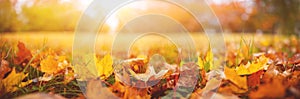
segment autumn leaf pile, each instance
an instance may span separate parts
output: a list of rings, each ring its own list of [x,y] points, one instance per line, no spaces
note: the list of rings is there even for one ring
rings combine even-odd
[[[70,53],[49,48],[45,46],[37,50],[29,50],[24,43],[19,42],[14,46],[3,44],[1,51],[0,84],[0,98],[7,98],[18,97],[22,99],[33,97],[39,98],[44,97],[49,97],[57,99],[72,98],[82,99],[83,98],[114,98],[118,97],[127,99],[173,98],[192,98],[190,99],[204,98],[208,96],[212,96],[216,98],[286,98],[295,99],[300,98],[300,43],[296,36],[292,36],[285,39],[276,39],[272,41],[249,39],[241,38],[240,42],[225,42],[227,47],[225,60],[220,69],[224,71],[219,74],[220,83],[218,88],[207,84],[215,82],[210,77],[213,71],[218,68],[215,58],[218,55],[212,52],[213,48],[209,47],[204,53],[198,56],[195,63],[191,62],[177,62],[172,63],[167,59],[162,56],[157,54],[145,56],[141,55],[134,55],[128,59],[117,64],[110,54],[100,55],[95,55],[95,60],[97,74],[95,79],[89,79],[86,85],[85,96],[82,92],[76,79],[85,74],[76,73],[72,62]],[[188,75],[182,80],[178,80],[181,75]],[[186,90],[194,86],[191,91]],[[206,92],[206,88],[213,91]]]

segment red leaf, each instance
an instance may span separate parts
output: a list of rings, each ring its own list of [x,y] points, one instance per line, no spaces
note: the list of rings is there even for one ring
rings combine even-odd
[[[254,73],[249,76],[248,77],[247,81],[248,87],[254,87],[260,84],[260,79],[262,75],[263,73],[264,75],[264,71],[263,70],[259,70],[261,71],[258,71]]]
[[[32,57],[32,55],[30,51],[31,50],[28,50],[25,46],[25,44],[19,41],[17,47],[18,45],[18,49],[17,56],[14,60],[14,63],[20,65],[24,63],[27,64]],[[23,66],[25,66],[24,64]]]

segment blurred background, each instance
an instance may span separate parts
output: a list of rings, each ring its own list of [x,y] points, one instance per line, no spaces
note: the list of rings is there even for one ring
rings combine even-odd
[[[292,34],[300,34],[300,0],[207,0],[209,4],[219,19],[225,32],[236,33],[268,33]],[[74,31],[78,21],[82,13],[88,6],[92,0],[0,0],[0,32],[3,33],[17,32],[50,31]],[[177,19],[191,31],[202,31],[201,27],[190,15],[183,11],[179,11],[171,6],[165,6],[157,4],[149,4],[145,3],[145,4],[134,5],[122,11],[116,16],[112,16],[107,22],[106,26],[104,26],[104,30],[110,31],[112,28],[116,28],[122,24],[122,18],[129,14],[138,14],[142,12],[152,11],[156,9],[160,11],[165,11]],[[133,13],[127,13],[128,11],[133,9],[136,11],[130,11]],[[191,6],[197,7],[197,4],[191,4]]]

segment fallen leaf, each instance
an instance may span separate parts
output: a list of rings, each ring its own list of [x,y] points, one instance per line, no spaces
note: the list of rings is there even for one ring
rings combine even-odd
[[[248,86],[250,87],[254,87],[259,85],[260,83],[261,77],[264,73],[265,72],[261,70],[257,72],[252,74],[249,76],[248,75],[247,82]]]
[[[2,59],[1,61],[0,70],[0,80],[2,80],[6,73],[10,72],[11,70],[11,68],[9,66],[9,62],[5,60]]]
[[[227,79],[234,83],[235,84],[239,87],[244,89],[246,90],[248,89],[247,82],[247,77],[245,76],[241,77],[243,76],[238,75],[236,71],[235,70],[230,68],[226,66],[225,65],[224,71],[226,78]]]
[[[71,67],[69,66],[70,64],[66,61],[66,57],[65,56],[49,55],[44,59],[42,60],[40,64],[41,66],[41,71],[46,73],[47,74],[55,74],[59,72],[64,70],[67,67]]]
[[[18,49],[17,56],[14,60],[14,63],[19,65],[26,66],[24,65],[22,64],[25,63],[29,62],[29,61],[32,57],[32,55],[30,51],[31,50],[28,50],[25,46],[25,44],[19,41],[17,47],[18,45]]]
[[[249,75],[256,72],[260,70],[262,70],[267,67],[268,67],[267,63],[268,61],[268,57],[267,59],[264,55],[262,56],[261,56],[253,62],[251,63],[249,62],[245,65],[241,64],[240,66],[236,68],[236,71],[238,75]]]
[[[141,88],[131,87],[127,87],[125,90],[124,97],[122,98],[127,99],[149,99],[152,97],[147,93],[147,91],[148,93],[147,88]]]
[[[209,48],[207,52],[205,57],[204,58],[198,57],[198,64],[200,69],[204,69],[207,73],[210,69],[211,70],[215,68],[213,65],[213,55],[211,47],[209,45]]]
[[[40,64],[41,66],[41,71],[44,72],[48,74],[52,74],[57,72],[58,70],[58,62],[55,58],[55,56],[51,55],[47,56],[44,60],[42,60]]]
[[[29,80],[25,82],[23,82],[23,80],[26,76],[27,77],[28,74],[24,74],[23,72],[17,73],[16,72],[15,68],[13,68],[13,69],[9,75],[1,81],[0,81],[5,90],[5,92],[13,92],[17,90],[19,86],[20,87],[23,87],[31,83],[32,81],[33,80]]]
[[[273,79],[273,81],[260,86],[259,86],[258,90],[250,93],[249,96],[251,98],[256,98],[254,99],[263,98],[283,98],[285,94],[285,89],[286,89],[284,85],[283,85],[281,80],[277,79]],[[269,90],[272,89],[274,90]]]
[[[116,82],[111,86],[109,88],[113,93],[119,97],[124,97],[125,90],[125,86],[120,83],[122,82],[117,82],[119,81]]]
[[[128,70],[132,76],[139,80],[141,80],[145,82],[150,81],[148,80],[152,77],[154,77],[154,79],[158,79],[164,76],[168,71],[169,70],[162,70],[157,73],[155,71],[153,66],[148,66],[148,68],[146,72],[147,73],[141,74],[137,74],[133,71],[130,69],[128,69]]]
[[[243,89],[238,86],[232,82],[228,81],[227,82],[226,81],[222,82],[223,84],[223,86],[222,84],[220,88],[219,86],[218,92],[224,94],[242,94],[247,92],[248,90]]]
[[[291,64],[296,64],[300,63],[300,54],[298,54],[300,53],[296,54],[292,57],[288,59],[288,63]]]
[[[96,67],[98,74],[98,75],[101,79],[105,79],[110,76],[113,72],[113,66],[112,68],[113,62],[112,57],[108,54],[104,56],[104,58],[99,61],[96,61]]]

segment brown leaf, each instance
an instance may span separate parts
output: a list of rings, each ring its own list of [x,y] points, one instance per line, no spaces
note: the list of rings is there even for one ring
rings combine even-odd
[[[31,50],[28,50],[25,46],[25,44],[19,41],[17,47],[18,45],[18,49],[17,56],[14,60],[15,65],[16,64],[26,66],[24,65],[23,64],[23,63],[27,64],[32,57],[32,55],[30,51]]]
[[[296,64],[300,63],[300,53],[299,53],[297,54],[296,54],[292,57],[288,59],[288,63],[291,64]]]
[[[0,71],[0,80],[2,80],[6,73],[10,72],[11,70],[11,68],[9,66],[9,62],[5,60],[1,60]]]
[[[247,81],[248,87],[254,87],[260,84],[260,79],[262,75],[263,73],[264,75],[264,71],[262,70],[261,70],[257,72],[252,74],[249,76],[248,75]]]

